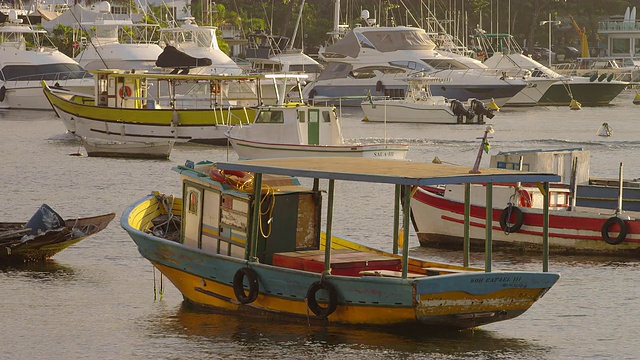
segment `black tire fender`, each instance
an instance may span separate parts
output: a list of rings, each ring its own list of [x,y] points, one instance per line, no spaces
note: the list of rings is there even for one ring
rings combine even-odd
[[[614,216],[607,219],[603,224],[601,230],[602,237],[605,242],[612,245],[616,245],[621,243],[625,240],[627,233],[627,228],[626,224],[623,219],[616,216]],[[613,224],[618,224],[620,231],[616,238],[611,238],[609,235],[609,229]]]
[[[238,301],[242,304],[247,304],[251,303],[256,300],[259,292],[259,287],[257,275],[254,270],[247,267],[238,270],[235,274],[233,280],[233,286],[234,292]],[[249,285],[248,294],[245,294],[244,283],[244,279],[246,275]]]
[[[330,315],[336,310],[338,301],[337,296],[337,292],[334,286],[329,283],[325,281],[315,281],[309,288],[306,295],[307,303],[310,310],[317,316],[321,318],[326,318]],[[321,307],[318,303],[316,297],[317,291],[323,290],[327,292],[329,296],[328,303],[326,307]]]
[[[523,224],[523,214],[521,210],[517,207],[513,206],[509,206],[504,208],[500,216],[500,225],[503,231],[510,233],[514,233],[520,230],[520,229]],[[514,225],[508,226],[507,225],[508,216],[509,212],[516,215],[516,221]]]

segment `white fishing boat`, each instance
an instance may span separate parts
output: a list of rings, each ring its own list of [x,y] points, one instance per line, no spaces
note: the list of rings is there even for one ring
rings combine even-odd
[[[484,117],[491,119],[495,116],[493,111],[486,108],[482,102],[476,99],[470,99],[464,102],[454,99],[449,99],[443,96],[432,96],[431,89],[431,83],[445,83],[451,79],[425,77],[414,77],[406,79],[408,87],[405,97],[401,98],[371,97],[370,95],[360,104],[365,116],[365,120],[373,122],[389,122],[445,124],[459,124],[466,123],[485,124]]]
[[[35,30],[29,25],[24,24],[12,10],[9,14],[9,22],[0,26],[0,108],[9,109],[26,109],[51,110],[51,106],[43,95],[41,82],[45,81],[54,91],[72,93],[92,94],[95,81],[78,63],[59,51],[50,41],[45,30]]]
[[[281,93],[279,105],[259,107],[253,124],[234,126],[225,133],[227,137],[240,159],[263,159],[293,157],[354,157],[396,159],[404,159],[408,150],[408,144],[381,142],[383,143],[346,143],[342,134],[342,130],[337,108],[330,106],[312,106],[305,103],[288,103],[284,101],[285,94]],[[285,86],[284,81],[274,82],[276,91]],[[298,82],[298,91],[301,92],[300,82]]]
[[[173,141],[155,142],[120,142],[101,139],[83,138],[82,143],[89,157],[113,157],[124,158],[147,159],[159,159],[164,160],[169,159],[174,143]]]

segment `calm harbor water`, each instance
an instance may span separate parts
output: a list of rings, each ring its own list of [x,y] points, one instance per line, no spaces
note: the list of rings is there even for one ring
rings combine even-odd
[[[550,269],[563,274],[557,285],[525,314],[511,321],[489,325],[477,330],[451,334],[412,329],[392,330],[309,326],[219,313],[204,313],[183,304],[181,294],[144,260],[118,222],[122,211],[135,200],[155,190],[179,195],[179,177],[169,169],[188,160],[236,160],[235,152],[224,147],[176,146],[169,161],[153,161],[95,158],[70,155],[83,150],[73,138],[66,134],[63,124],[52,112],[0,111],[2,165],[0,194],[5,200],[0,212],[1,221],[27,221],[42,202],[50,205],[65,218],[116,211],[118,217],[104,231],[60,253],[45,264],[20,267],[0,267],[0,317],[4,335],[0,336],[0,359],[215,359],[248,358],[299,359],[303,358],[384,359],[638,359],[640,331],[640,288],[635,285],[640,277],[640,261],[609,258],[553,257]],[[490,152],[524,149],[580,147],[591,151],[591,176],[616,178],[620,161],[624,163],[625,178],[640,178],[640,128],[637,124],[640,108],[632,104],[633,91],[623,93],[612,106],[571,111],[567,108],[505,109],[489,122],[495,128]],[[473,165],[484,125],[458,125],[376,124],[359,122],[363,115],[358,109],[343,109],[343,135],[350,141],[394,141],[412,144],[408,157],[414,161],[432,161],[435,156],[444,162]],[[363,228],[383,232],[390,223],[388,204],[377,201],[391,189],[373,187],[367,196],[354,196],[349,184],[338,188],[334,232],[385,248],[389,246],[384,236],[363,238]],[[493,269],[542,269],[539,257],[495,254]],[[421,248],[412,233],[411,245],[417,255],[461,263],[461,253]],[[614,129],[614,136],[606,138],[595,135],[604,121]],[[473,253],[473,265],[483,266],[483,254]],[[486,154],[481,164],[488,166]]]

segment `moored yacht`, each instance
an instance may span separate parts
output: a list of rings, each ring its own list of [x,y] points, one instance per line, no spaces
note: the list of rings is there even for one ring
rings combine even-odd
[[[130,19],[115,19],[111,13],[111,6],[108,2],[104,1],[99,4],[100,15],[92,22],[82,22],[80,25],[84,32],[89,33],[89,40],[85,47],[74,59],[87,70],[113,69],[134,70],[146,70],[153,69],[158,56],[162,53],[162,49],[157,42],[152,40],[159,30],[159,25],[155,24],[135,23]],[[121,34],[127,37],[126,41],[121,41]]]
[[[464,101],[473,98],[486,102],[494,100],[500,107],[527,85],[523,80],[510,78],[496,71],[488,69],[474,69],[456,58],[444,55],[435,50],[435,46],[424,29],[399,26],[397,27],[356,27],[336,43],[327,47],[322,56],[329,63],[316,80],[305,87],[303,95],[307,98],[343,98],[342,105],[359,105],[363,97],[370,93],[375,96],[385,96],[395,98],[401,98],[405,96],[407,89],[406,77],[422,73],[431,76],[452,79],[449,83],[432,87],[432,94]],[[358,99],[347,99],[350,97],[361,97]]]
[[[197,59],[203,59],[202,64],[195,64],[189,69],[189,73],[203,75],[240,75],[243,71],[233,60],[220,49],[217,41],[216,34],[217,28],[212,26],[199,26],[191,20],[194,18],[187,18],[182,25],[168,28],[164,28],[160,30],[161,43],[164,47],[163,53],[168,61],[159,61],[163,58],[159,58],[156,64],[161,67],[172,68],[172,63],[170,62],[178,57],[171,53],[174,49],[179,51]],[[179,68],[180,64],[175,64]]]
[[[627,87],[629,83],[613,79],[613,73],[606,77],[575,77],[563,76],[534,60],[529,56],[525,56],[521,48],[512,36],[507,34],[481,34],[480,38],[486,40],[482,43],[491,45],[484,45],[490,57],[483,63],[488,67],[505,71],[519,71],[523,69],[531,71],[531,79],[539,79],[556,80],[539,98],[537,105],[550,106],[569,106],[573,98],[583,106],[596,106],[607,105]],[[534,94],[540,93],[540,89],[531,88]]]
[[[62,53],[50,43],[45,30],[36,30],[22,22],[14,11],[8,15],[11,21],[0,26],[0,108],[52,110],[51,106],[42,92],[41,81],[46,81],[49,86],[57,91],[61,91],[88,94],[93,92],[94,81],[77,62]]]

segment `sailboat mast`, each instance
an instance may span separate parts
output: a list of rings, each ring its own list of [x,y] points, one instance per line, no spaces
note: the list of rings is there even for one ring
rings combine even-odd
[[[294,44],[297,32],[301,19],[303,8],[306,0],[302,0],[300,7],[299,13],[293,32],[291,40],[289,47],[289,49],[293,49]]]
[[[340,4],[340,0],[334,0],[334,20],[333,35],[333,39],[334,43],[338,41],[339,39],[339,20]]]

